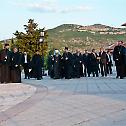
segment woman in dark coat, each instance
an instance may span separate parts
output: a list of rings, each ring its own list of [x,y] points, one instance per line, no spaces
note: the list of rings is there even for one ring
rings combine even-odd
[[[18,51],[17,47],[14,47],[13,50],[11,58],[11,82],[14,83],[21,83],[21,71],[20,67],[21,63],[21,55]]]

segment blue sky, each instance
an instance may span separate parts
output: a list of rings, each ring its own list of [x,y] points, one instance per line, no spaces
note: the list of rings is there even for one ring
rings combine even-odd
[[[46,29],[53,28],[59,25],[67,23],[71,23],[83,25],[90,25],[98,23],[116,27],[121,27],[121,24],[126,22],[126,15],[124,14],[126,11],[126,0],[2,0],[0,6],[0,40],[2,40],[8,38],[14,37],[13,34],[16,30],[20,31],[24,31],[24,29],[23,25],[27,24],[28,19],[34,19],[36,23],[38,23],[40,28],[41,28],[45,27]]]

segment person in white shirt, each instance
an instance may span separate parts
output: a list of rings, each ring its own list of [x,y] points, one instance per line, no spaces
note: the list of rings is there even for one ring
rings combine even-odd
[[[29,71],[30,65],[30,57],[27,52],[24,52],[22,58],[22,65],[24,69],[25,79],[28,79],[26,78],[30,79]]]
[[[107,51],[107,74],[112,74],[112,60],[110,51]]]

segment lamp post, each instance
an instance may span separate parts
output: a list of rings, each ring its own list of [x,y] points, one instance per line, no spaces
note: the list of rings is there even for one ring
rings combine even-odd
[[[42,44],[42,67],[43,65],[42,70],[42,75],[44,75],[44,55],[43,52],[44,54],[43,50],[44,52],[43,47],[44,39],[45,35],[44,37],[45,33],[43,30],[41,31],[40,32],[39,44]]]
[[[40,32],[39,44],[42,44],[42,57],[43,55],[43,49],[44,37],[45,34],[44,31],[40,31]]]

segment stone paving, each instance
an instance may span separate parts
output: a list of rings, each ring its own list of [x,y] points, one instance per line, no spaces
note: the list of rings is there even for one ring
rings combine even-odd
[[[29,85],[19,84],[21,83],[17,84],[19,83],[15,84],[17,83],[13,84],[12,83],[8,84],[0,84],[0,112],[2,112],[21,102],[27,99],[33,95],[36,90],[36,87],[34,87]]]
[[[9,118],[8,116],[5,116],[5,113],[12,109],[15,105],[20,104],[26,100],[27,99],[31,97],[32,97],[32,96],[36,91],[36,87],[28,85],[26,85],[19,83],[15,83],[15,84],[10,83],[8,84],[0,84],[0,123],[5,120]]]
[[[13,106],[6,110],[2,113],[0,113],[0,117],[4,117],[3,121],[0,121],[0,126],[126,126],[126,79],[120,80],[122,79],[115,79],[115,75],[111,75],[113,76],[94,78],[93,77],[87,78],[73,79],[67,80],[63,79],[55,80],[46,77],[42,80],[37,80],[33,79],[27,80],[22,80],[23,83],[28,84],[33,87],[35,87],[34,92],[31,97],[27,99],[19,104]],[[29,85],[24,85],[27,86]]]

